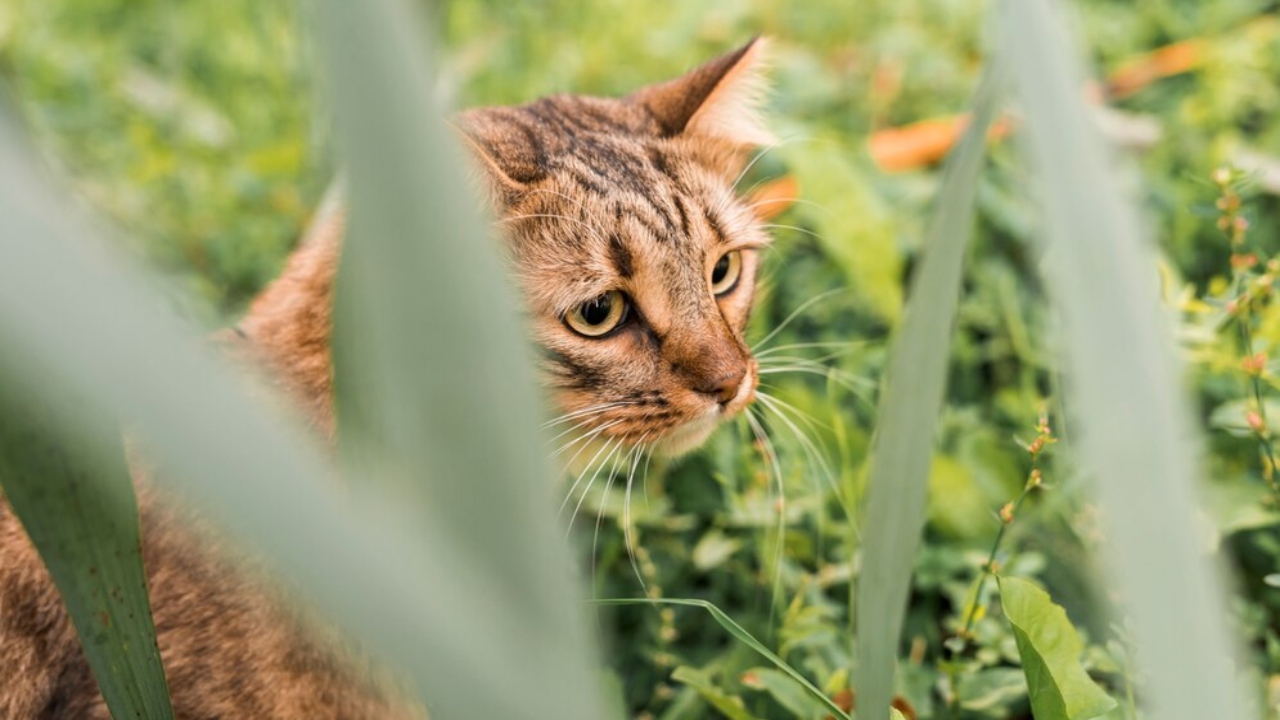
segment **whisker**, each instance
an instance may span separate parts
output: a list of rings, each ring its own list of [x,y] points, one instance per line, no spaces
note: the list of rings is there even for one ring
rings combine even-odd
[[[766,357],[772,354],[782,351],[815,348],[823,348],[834,347],[843,349],[827,357],[837,356],[853,350],[871,344],[870,339],[860,341],[835,341],[792,343],[774,347],[755,354],[757,358]]]
[[[623,446],[621,439],[616,439],[614,443],[613,448],[596,469],[587,484],[583,489],[579,497],[566,529],[566,536],[572,531],[572,527],[592,486],[604,467],[612,461],[612,466],[609,473],[616,472],[617,464],[616,454]],[[594,546],[593,548],[593,560],[594,558]]]
[[[834,288],[811,298],[802,304],[760,341],[752,345],[751,349],[753,353],[759,348],[763,347],[770,340],[785,328],[797,317],[806,310],[815,304],[835,294],[848,291],[846,288]]]
[[[799,410],[771,395],[757,391],[757,397],[763,405],[777,416],[792,433],[800,444],[808,459],[816,465],[820,473],[827,482],[838,501],[850,520],[856,520],[853,510],[847,503],[839,487],[835,474],[825,456],[819,449],[813,439],[806,435],[794,421],[785,414],[784,409],[788,408],[799,414]]]
[[[782,593],[782,560],[784,552],[786,521],[786,502],[785,487],[775,449],[762,424],[749,406],[744,416],[760,444],[766,460],[771,467],[778,490],[778,520],[776,548],[774,557],[775,573],[769,614],[772,618],[776,615],[778,602]]]
[[[634,401],[611,401],[611,402],[594,405],[571,412],[560,415],[543,423],[540,427],[545,428],[549,428],[575,418],[579,418],[586,415],[597,414],[606,410],[627,405],[639,404]]]
[[[631,463],[624,490],[624,501],[623,524],[624,543],[627,548],[630,561],[637,578],[645,595],[648,596],[648,587],[640,570],[635,551],[634,527],[631,521],[630,505],[632,488],[635,474],[644,448],[643,444],[650,433],[646,432],[636,444],[637,451]]]
[[[565,464],[567,466],[572,466],[573,462],[590,446],[590,441],[602,433],[609,428],[623,422],[623,419],[618,419],[599,427],[584,435],[567,442],[548,458],[553,459],[562,452],[579,443],[583,444]]]
[[[574,492],[583,479],[592,468],[601,455],[612,446],[615,447],[622,442],[616,438],[608,441],[600,448],[587,464],[581,473],[580,472],[574,482],[567,492],[565,498],[560,507],[557,514],[557,519],[562,515],[565,508],[573,496]],[[604,463],[608,461],[608,455],[606,455]],[[596,468],[597,475],[600,468]],[[610,450],[610,455],[612,454],[612,450]]]
[[[591,567],[594,575],[596,571],[596,554],[598,546],[598,540],[605,509],[604,503],[608,502],[608,495],[617,476],[617,463],[615,462],[606,483],[603,496],[604,502],[598,511],[593,534]],[[626,467],[636,453],[640,450],[640,445],[635,445],[622,457],[622,467]]]
[[[815,231],[806,228],[802,228],[795,225],[771,223],[759,225],[763,229],[780,229],[791,230],[809,236],[818,241],[823,241],[823,237]]]
[[[835,384],[846,390],[861,402],[872,403],[871,393],[873,387],[867,380],[867,387],[861,387],[854,383],[851,379],[842,377],[837,373],[833,373],[830,368],[814,368],[802,366],[779,366],[760,369],[756,372],[761,376],[790,373],[815,375]]]

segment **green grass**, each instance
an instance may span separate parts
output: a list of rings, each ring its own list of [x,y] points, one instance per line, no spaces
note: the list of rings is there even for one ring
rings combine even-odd
[[[1198,36],[1207,42],[1201,69],[1156,83],[1117,105],[1158,120],[1164,134],[1148,151],[1124,156],[1122,169],[1035,173],[1083,158],[1036,133],[1068,116],[1069,90],[1033,96],[1048,66],[1024,64],[1022,134],[989,144],[982,175],[962,188],[977,198],[949,353],[900,359],[887,340],[908,330],[903,300],[930,297],[907,282],[929,272],[921,255],[944,176],[935,167],[895,175],[878,170],[866,151],[867,134],[879,128],[967,110],[999,26],[985,20],[994,3],[934,0],[661,3],[449,1],[435,4],[437,80],[382,64],[376,74],[460,105],[522,101],[553,91],[620,93],[675,74],[760,32],[777,40],[771,118],[784,143],[758,163],[759,177],[793,174],[805,199],[780,218],[750,336],[761,340],[812,299],[760,352],[782,371],[764,376],[779,404],[761,418],[779,461],[772,465],[743,422],[721,430],[704,450],[637,482],[626,533],[621,489],[594,487],[583,502],[575,543],[592,598],[637,598],[637,567],[654,597],[677,603],[587,607],[629,716],[663,718],[820,716],[775,676],[759,673],[760,656],[706,616],[713,606],[829,698],[878,675],[857,663],[855,580],[887,556],[911,582],[901,632],[878,644],[898,665],[892,690],[928,719],[1026,718],[1031,711],[1015,633],[986,592],[966,644],[946,644],[963,626],[999,522],[993,513],[1020,493],[1031,464],[1024,447],[1046,411],[1061,442],[1042,464],[1046,489],[1029,497],[999,547],[1000,574],[1041,584],[1084,638],[1083,668],[1118,704],[1107,718],[1137,718],[1132,698],[1170,702],[1184,714],[1236,716],[1189,665],[1173,666],[1186,643],[1214,645],[1214,627],[1233,627],[1241,642],[1247,698],[1269,708],[1264,688],[1280,671],[1279,516],[1247,418],[1255,388],[1240,367],[1243,347],[1223,308],[1235,296],[1230,243],[1216,227],[1214,169],[1280,147],[1280,20],[1273,5],[1255,0],[1082,0],[1071,5],[1094,71],[1106,72],[1157,46]],[[164,301],[201,327],[227,323],[276,271],[333,173],[329,102],[351,108],[356,77],[316,78],[319,39],[295,28],[300,8],[279,0],[238,0],[180,7],[120,0],[10,0],[0,5],[0,72],[45,155],[78,197],[113,224],[109,237],[160,271]],[[888,433],[880,390],[887,368],[928,359],[940,365],[947,382],[935,430],[910,439],[931,451],[919,551],[880,545],[882,512],[863,520],[882,471],[869,464],[875,432]],[[193,369],[156,378],[109,352],[82,377],[90,393],[112,405],[149,397],[158,433],[165,393],[192,384],[234,417],[256,417],[248,406],[217,398],[225,380],[174,339],[155,364]],[[6,347],[32,347],[7,361],[72,353],[78,337],[123,325],[145,344],[157,326],[105,311],[92,323],[66,314],[62,333],[0,323]],[[1280,200],[1247,174],[1240,183],[1250,251],[1270,258],[1280,235]],[[313,580],[321,575],[297,540],[252,529],[262,509],[231,491],[208,500],[240,520],[235,528],[279,551]],[[361,624],[360,606],[321,582],[319,600],[411,667],[416,649],[389,624]],[[428,523],[444,534],[502,522],[509,507],[445,486],[460,512]],[[254,420],[278,475],[299,480],[270,496],[286,508],[312,468],[291,456],[267,419]],[[506,588],[540,588],[541,571],[498,553],[515,541],[476,537]],[[428,645],[473,644],[477,661],[504,655],[503,643],[466,624],[415,634]],[[354,375],[434,394],[394,369],[433,350],[406,346]],[[1252,351],[1269,352],[1280,338],[1280,311],[1260,293],[1250,313]],[[535,596],[508,609],[507,616],[583,620],[569,596]],[[473,467],[486,478],[512,474],[492,458],[420,457],[394,437],[379,441],[442,468]],[[480,408],[465,421],[474,433],[519,438],[527,408],[507,421]],[[212,453],[179,461],[197,476],[257,478],[263,467],[228,467]],[[1172,315],[1184,382],[1156,336],[1141,335]],[[1207,574],[1194,555],[1205,548],[1238,579],[1233,586]],[[387,593],[425,593],[427,575],[383,579]],[[1138,237],[1139,214],[1156,257],[1114,255]],[[403,183],[395,196],[356,195],[357,208],[414,201]],[[1173,567],[1152,560],[1152,538],[1183,548]],[[1226,608],[1176,587],[1232,589]],[[136,280],[125,297],[135,313],[156,310]],[[462,587],[433,601],[436,613],[483,590]],[[491,661],[518,677],[524,649]],[[183,431],[219,439],[217,423],[194,420]],[[402,428],[430,420],[384,405]],[[340,112],[342,144],[364,126]],[[1182,440],[1194,430],[1204,437],[1200,461]],[[351,172],[371,183],[385,173],[356,162]],[[393,170],[396,177],[430,172],[421,160]],[[465,356],[431,356],[431,366],[468,365]],[[36,281],[7,289],[47,292],[60,285]],[[1265,400],[1278,389],[1269,370],[1258,385]],[[785,524],[779,529],[778,480],[785,489]],[[9,190],[28,193],[11,162]],[[403,129],[364,139],[404,142]],[[460,711],[473,699],[465,693],[444,703]],[[378,546],[394,562],[425,562]],[[8,217],[40,215],[20,201]],[[1105,570],[1119,567],[1128,584],[1114,585]],[[1187,408],[1172,400],[1175,386],[1189,391]],[[1014,49],[1024,61],[1049,44]],[[423,686],[446,694],[453,677]],[[415,308],[441,303],[424,293]],[[0,225],[0,245],[17,238]],[[519,489],[536,498],[537,479]],[[570,484],[555,484],[556,506]]]

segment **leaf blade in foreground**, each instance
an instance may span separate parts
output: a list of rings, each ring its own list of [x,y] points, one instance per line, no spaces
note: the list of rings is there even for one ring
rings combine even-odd
[[[113,423],[88,421],[83,424],[95,437],[62,441],[69,412],[82,413],[51,387],[37,400],[15,398],[7,391],[0,403],[0,486],[52,577],[79,636],[87,660],[110,712],[118,719],[172,720],[173,714],[155,635],[140,547],[138,513],[130,475],[119,434]]]
[[[921,263],[898,336],[893,343],[889,371],[877,427],[864,515],[863,562],[856,589],[857,686],[864,717],[877,718],[889,713],[898,647],[915,557],[926,519],[927,485],[937,420],[943,401],[951,333],[959,300],[961,269],[971,228],[977,183],[988,128],[996,112],[999,89],[998,68],[992,68],[976,95],[974,117],[961,143],[949,157]]]

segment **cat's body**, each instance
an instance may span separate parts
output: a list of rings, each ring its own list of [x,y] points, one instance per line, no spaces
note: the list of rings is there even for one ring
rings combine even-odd
[[[554,402],[591,442],[646,446],[676,454],[700,443],[717,423],[750,403],[756,383],[755,363],[741,337],[753,298],[755,249],[768,241],[749,207],[733,195],[747,150],[768,140],[754,117],[760,46],[756,41],[677,80],[649,87],[621,101],[562,95],[516,108],[473,109],[457,122],[478,158],[522,288]],[[418,717],[421,711],[397,701],[393,683],[375,671],[320,622],[306,620],[275,586],[190,516],[138,481],[144,556],[161,654],[177,716],[182,720],[248,718],[346,720]],[[0,500],[0,720],[105,720],[109,717],[57,590],[11,509]],[[344,228],[343,209],[329,206],[281,275],[254,303],[241,325],[219,337],[231,355],[260,367],[324,439],[334,438],[329,341],[333,285]]]

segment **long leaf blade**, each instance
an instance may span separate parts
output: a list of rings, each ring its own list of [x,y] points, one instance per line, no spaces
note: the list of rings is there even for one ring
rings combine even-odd
[[[0,487],[50,572],[81,640],[84,652],[107,706],[114,719],[170,720],[173,716],[146,591],[147,586],[140,549],[138,515],[131,480],[117,428],[110,422],[81,421],[92,437],[73,443],[60,442],[70,412],[85,412],[52,388],[43,391],[39,400],[15,397],[11,386],[0,401]]]
[[[898,647],[915,557],[924,527],[927,483],[937,418],[942,406],[950,337],[958,304],[962,264],[972,224],[974,202],[988,128],[996,113],[999,90],[998,68],[990,69],[976,95],[974,115],[963,139],[948,160],[919,271],[913,280],[912,291],[901,327],[892,348],[887,383],[881,405],[866,500],[861,569],[856,589],[857,686],[863,718],[883,717],[889,713]]]
[[[595,719],[603,716],[576,586],[570,577],[567,546],[554,528],[549,464],[537,431],[539,414],[532,376],[533,363],[517,318],[518,302],[498,258],[496,243],[484,231],[464,180],[463,163],[428,92],[434,80],[413,7],[402,0],[382,0],[360,4],[329,0],[319,3],[319,27],[349,181],[351,229],[340,270],[337,373],[341,443],[366,461],[366,469],[420,519],[447,534],[485,588],[485,600],[468,613],[478,632],[504,627],[503,618],[520,620],[508,635],[507,653],[518,663],[537,671],[546,717]],[[343,410],[342,401],[356,402],[364,428]],[[485,694],[480,683],[470,692]]]
[[[1245,718],[1229,669],[1230,645],[1221,620],[1228,616],[1219,589],[1223,583],[1202,552],[1194,532],[1195,435],[1172,357],[1166,314],[1159,305],[1154,258],[1144,245],[1137,212],[1115,178],[1116,170],[1084,107],[1079,57],[1065,31],[1066,24],[1046,0],[1009,0],[1000,7],[1000,40],[1026,113],[1025,146],[1036,168],[1036,183],[1046,210],[1045,232],[1049,245],[1048,282],[1063,317],[1070,400],[1080,420],[1074,435],[1083,462],[1094,476],[1106,517],[1111,568],[1124,590],[1136,628],[1138,651],[1150,678],[1147,696],[1154,716],[1175,720],[1211,717]]]

